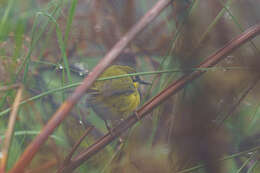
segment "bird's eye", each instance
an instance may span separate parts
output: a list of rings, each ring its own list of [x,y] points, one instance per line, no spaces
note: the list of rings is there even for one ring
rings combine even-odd
[[[151,85],[151,83],[144,81],[138,76],[133,76],[135,77],[132,77],[133,82],[138,82],[140,84],[147,85]]]
[[[132,78],[133,82],[139,82],[140,80],[139,76],[133,76]]]

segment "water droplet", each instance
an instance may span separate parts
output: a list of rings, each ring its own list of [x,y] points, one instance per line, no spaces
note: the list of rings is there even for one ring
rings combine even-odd
[[[249,152],[246,154],[250,155],[254,154],[254,152]]]
[[[225,19],[229,20],[233,19],[232,18],[228,12],[226,11],[223,16]],[[228,6],[227,8],[229,8]]]
[[[63,68],[63,67],[60,63],[58,66],[58,69],[62,70]]]
[[[80,76],[82,76],[87,75],[89,72],[86,66],[84,65],[86,64],[80,63],[76,63],[72,65],[74,66],[73,67],[77,72]]]

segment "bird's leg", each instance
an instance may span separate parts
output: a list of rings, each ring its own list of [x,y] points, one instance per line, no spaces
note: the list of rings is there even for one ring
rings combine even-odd
[[[108,123],[107,120],[104,120],[106,127],[110,134],[113,136],[113,132]]]

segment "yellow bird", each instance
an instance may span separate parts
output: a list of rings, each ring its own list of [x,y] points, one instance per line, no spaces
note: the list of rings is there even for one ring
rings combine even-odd
[[[149,84],[141,80],[140,80],[139,76],[135,76],[129,77],[118,78],[100,81],[96,81],[91,88],[88,93],[87,99],[87,103],[101,119],[103,119],[109,131],[108,121],[112,126],[112,127],[116,125],[124,119],[134,111],[140,103],[140,98],[141,98],[139,90],[139,84]],[[101,78],[114,76],[128,74],[137,72],[134,69],[128,66],[117,65],[113,65],[106,69],[100,77]]]

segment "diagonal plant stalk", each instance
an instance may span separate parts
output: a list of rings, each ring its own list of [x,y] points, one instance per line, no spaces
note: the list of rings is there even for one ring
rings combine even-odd
[[[21,84],[17,92],[16,97],[13,104],[13,108],[11,113],[10,116],[7,130],[6,131],[4,144],[2,150],[2,156],[0,168],[0,172],[1,172],[5,173],[6,167],[8,160],[8,156],[9,150],[11,143],[14,130],[14,128],[17,116],[18,115],[19,103],[21,100],[23,91],[23,87]]]
[[[90,127],[86,129],[84,133],[77,142],[72,148],[70,152],[66,157],[58,170],[58,173],[60,173],[60,171],[62,171],[65,166],[69,164],[73,155],[78,148],[81,143],[89,133],[93,130],[94,126],[90,126]]]

